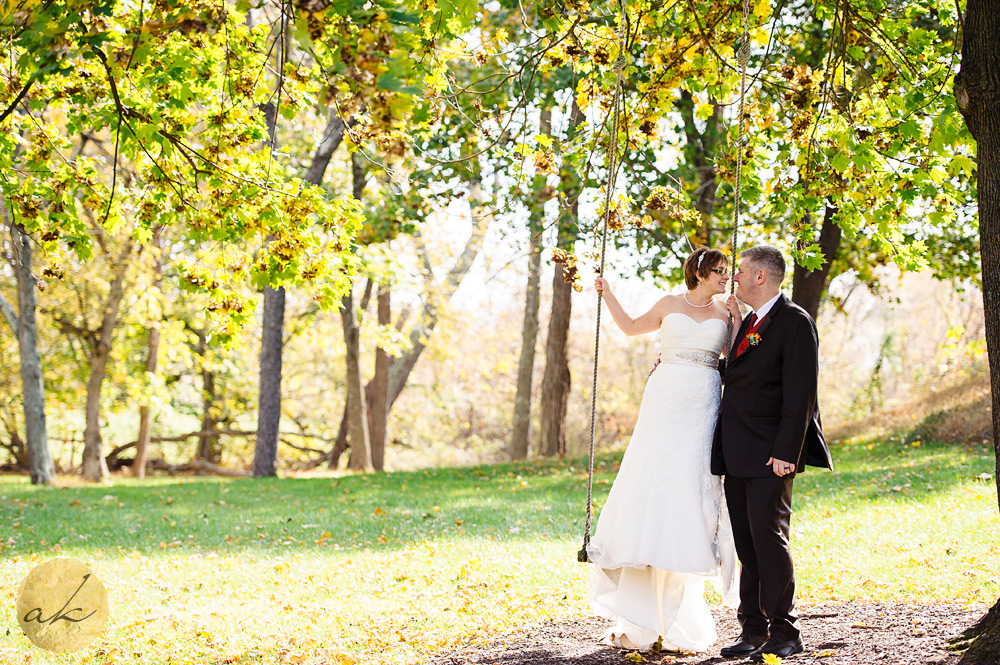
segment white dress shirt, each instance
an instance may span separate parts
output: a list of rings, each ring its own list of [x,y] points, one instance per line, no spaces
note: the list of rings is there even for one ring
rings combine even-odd
[[[780,297],[781,294],[779,293],[765,303],[757,310],[755,310],[756,317],[758,322],[763,319]]]

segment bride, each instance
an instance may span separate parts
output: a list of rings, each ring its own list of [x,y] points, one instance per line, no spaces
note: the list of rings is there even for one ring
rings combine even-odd
[[[604,643],[623,648],[647,650],[659,642],[661,650],[706,651],[718,638],[704,595],[704,581],[711,578],[727,604],[736,604],[738,593],[735,551],[720,478],[710,473],[710,449],[722,393],[718,362],[725,343],[729,313],[734,316],[731,336],[735,337],[742,320],[735,298],[722,299],[727,281],[726,257],[718,250],[699,247],[684,262],[685,294],[666,296],[638,318],[629,317],[601,277],[595,284],[619,328],[628,336],[660,330],[661,353],[646,384],[635,428],[587,551],[591,562],[590,601],[597,615],[616,621],[604,636]]]

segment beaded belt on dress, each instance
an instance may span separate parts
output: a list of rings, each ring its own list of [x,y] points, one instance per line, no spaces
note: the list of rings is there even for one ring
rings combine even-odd
[[[677,362],[693,364],[714,369],[718,367],[719,359],[719,355],[706,351],[690,349],[669,349],[661,352],[661,362]]]

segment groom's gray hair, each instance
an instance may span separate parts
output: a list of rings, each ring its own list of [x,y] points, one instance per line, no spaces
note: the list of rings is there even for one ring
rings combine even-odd
[[[784,278],[786,267],[785,261],[780,251],[775,247],[768,245],[758,245],[745,250],[741,252],[741,259],[748,259],[752,262],[759,268],[763,268],[768,273],[768,281],[773,281],[773,284],[780,286]]]

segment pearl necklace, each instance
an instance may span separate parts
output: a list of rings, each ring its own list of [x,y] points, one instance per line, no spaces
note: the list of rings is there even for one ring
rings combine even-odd
[[[702,308],[710,306],[713,302],[710,298],[709,302],[703,305],[697,305],[693,303],[689,300],[687,296],[687,291],[683,295],[684,300],[691,306],[697,308]]]

